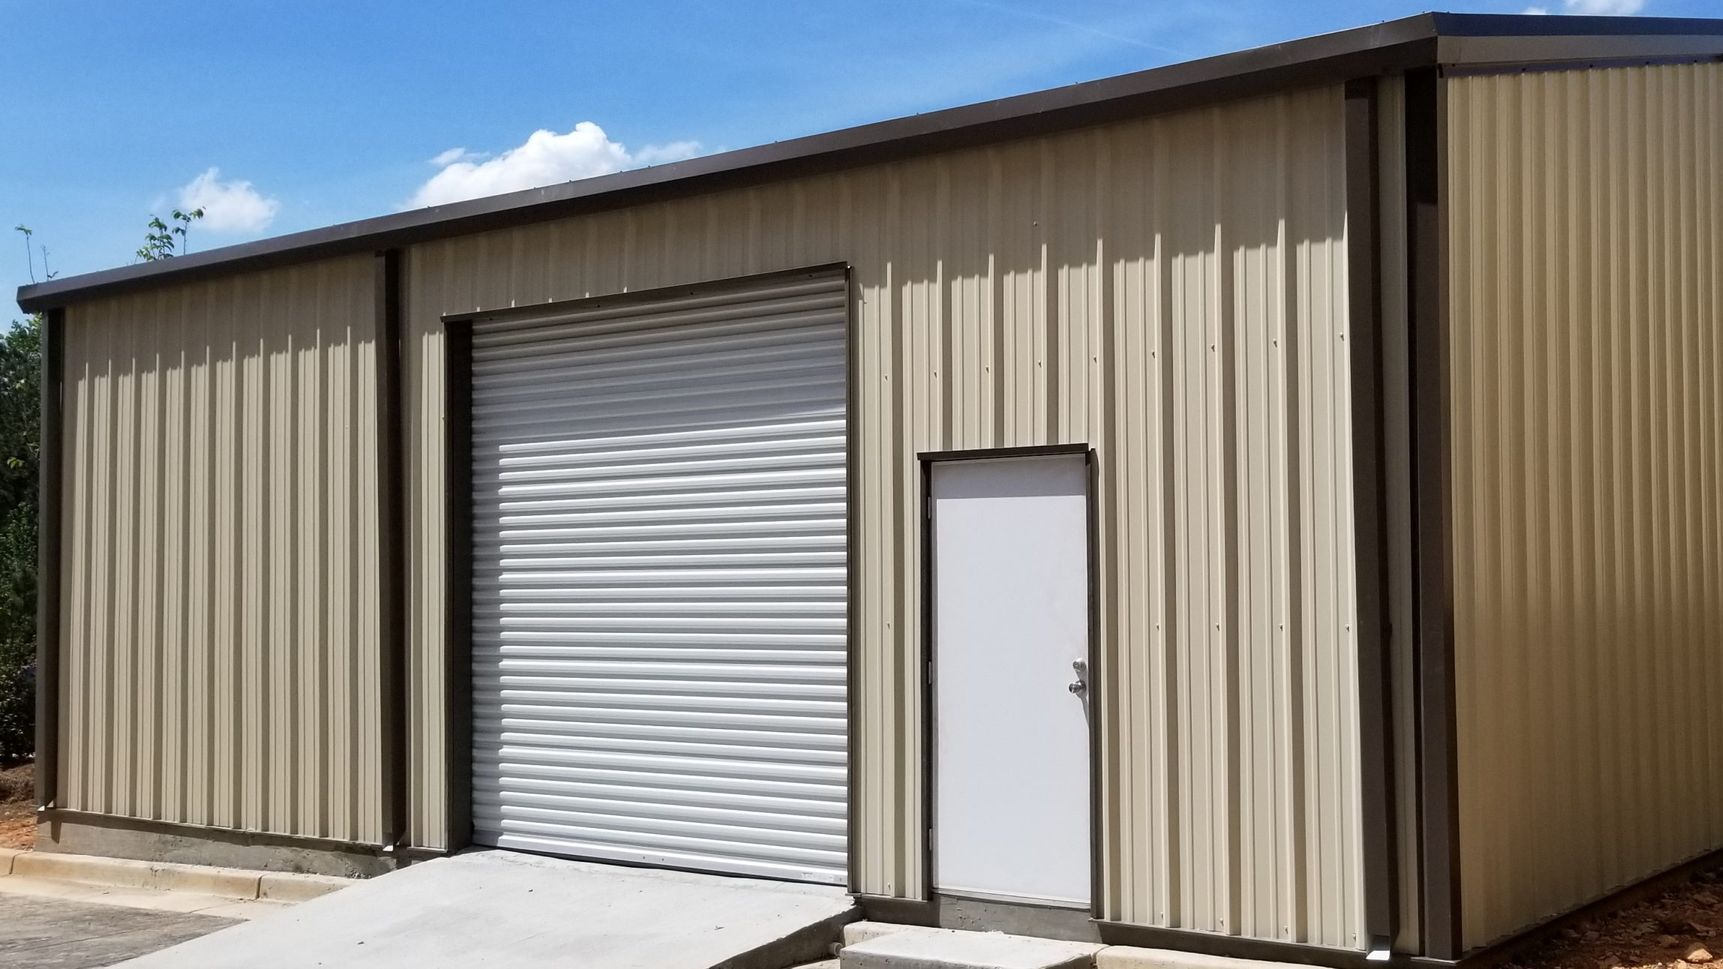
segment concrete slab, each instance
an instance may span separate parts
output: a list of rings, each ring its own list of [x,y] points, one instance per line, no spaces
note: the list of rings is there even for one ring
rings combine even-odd
[[[857,917],[854,903],[842,889],[600,865],[497,851],[479,851],[411,866],[257,920],[124,964],[131,969],[169,969],[193,965],[208,969],[308,969],[338,965],[355,969],[433,969],[437,967],[568,965],[591,969],[769,969],[826,958],[843,925]]]
[[[0,896],[0,969],[95,969],[143,955],[230,926],[231,920],[204,915],[130,909],[74,901],[8,894]]]
[[[841,969],[1086,969],[1094,964],[1095,954],[1102,948],[1100,944],[1052,940],[999,933],[937,929],[884,933],[854,945],[846,944],[840,953]]]

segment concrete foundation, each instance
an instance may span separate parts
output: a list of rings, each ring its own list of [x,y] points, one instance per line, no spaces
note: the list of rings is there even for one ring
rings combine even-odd
[[[69,812],[49,812],[46,820],[37,826],[36,852],[56,852],[171,863],[325,875],[349,878],[374,876],[399,868],[398,860],[377,847],[269,834],[162,824],[155,822]]]
[[[1102,948],[1099,944],[1052,940],[998,933],[918,928],[911,931],[883,933],[856,943],[846,943],[840,953],[840,969],[1088,969],[1094,965],[1095,954]]]

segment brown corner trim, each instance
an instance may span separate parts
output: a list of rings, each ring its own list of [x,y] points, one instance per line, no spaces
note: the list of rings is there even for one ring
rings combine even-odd
[[[444,409],[445,480],[444,621],[444,725],[447,850],[455,851],[472,843],[472,553],[472,328],[467,322],[444,323],[445,404]]]
[[[401,360],[401,252],[393,249],[380,252],[375,257],[375,353],[378,402],[378,513],[381,539],[378,543],[380,648],[379,671],[382,781],[381,794],[383,843],[394,846],[408,839],[408,738],[406,681],[405,574],[406,569]]]
[[[1407,72],[1405,79],[1405,125],[1410,393],[1415,637],[1414,641],[1418,736],[1422,923],[1425,955],[1439,959],[1457,959],[1463,950],[1456,710],[1453,627],[1453,544],[1451,512],[1450,375],[1447,283],[1445,86],[1436,69]]]
[[[1357,619],[1356,637],[1359,710],[1364,923],[1370,950],[1390,950],[1398,933],[1398,865],[1394,811],[1393,733],[1390,638],[1385,417],[1382,341],[1378,78],[1350,80],[1345,87],[1345,154],[1349,301],[1347,336],[1350,354]]]
[[[40,335],[40,403],[38,493],[38,560],[37,564],[35,740],[34,781],[38,811],[50,810],[56,805],[59,761],[59,696],[61,641],[60,616],[60,577],[62,530],[61,497],[62,486],[63,396],[66,321],[64,308],[51,308],[43,314]]]

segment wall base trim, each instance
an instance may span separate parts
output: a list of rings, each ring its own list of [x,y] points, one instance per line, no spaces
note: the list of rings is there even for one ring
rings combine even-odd
[[[1364,951],[1301,943],[1259,939],[1188,929],[1158,927],[1100,920],[1096,924],[1102,942],[1109,945],[1178,950],[1202,955],[1259,961],[1330,967],[1337,969],[1361,969],[1385,964],[1367,962]]]
[[[1088,910],[940,894],[931,899],[911,899],[857,894],[856,899],[866,921],[973,931],[991,931],[1069,941],[1102,942],[1097,926]]]
[[[380,845],[115,816],[58,808],[39,810],[36,851],[81,854],[140,860],[353,877],[371,877],[397,868],[405,862]]]

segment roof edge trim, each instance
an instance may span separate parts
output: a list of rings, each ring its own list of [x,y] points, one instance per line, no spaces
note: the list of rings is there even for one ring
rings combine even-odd
[[[392,214],[215,249],[163,261],[124,266],[20,287],[16,299],[21,310],[32,312],[151,287],[431,241],[642,203],[995,143],[1301,87],[1437,65],[1455,60],[1532,62],[1667,53],[1673,49],[1723,52],[1723,20],[1425,13],[1377,24],[1051,89],[541,188]]]

